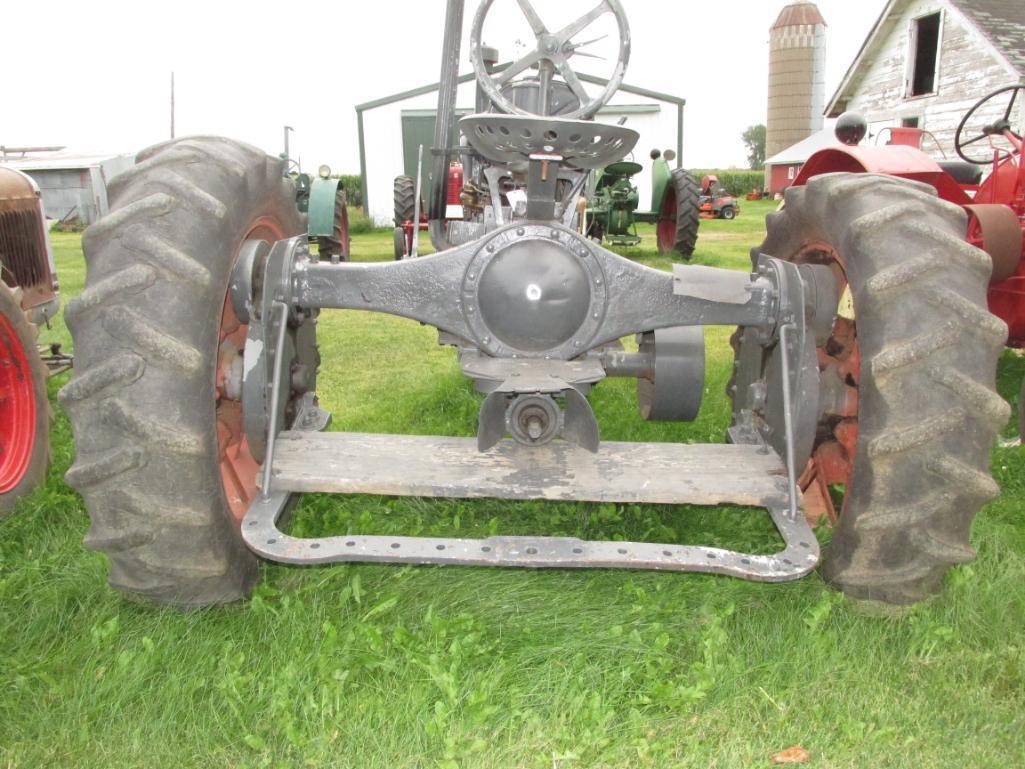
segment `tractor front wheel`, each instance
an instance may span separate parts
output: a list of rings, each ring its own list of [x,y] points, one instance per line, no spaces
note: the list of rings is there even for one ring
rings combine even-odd
[[[696,246],[700,221],[700,212],[699,208],[700,188],[691,174],[683,169],[674,169],[671,174],[656,227],[657,241],[659,252],[665,254],[675,251],[685,258],[692,257]]]
[[[74,428],[77,456],[66,480],[83,495],[92,522],[85,543],[109,557],[111,586],[156,602],[192,607],[230,601],[248,595],[257,575],[257,560],[243,544],[239,524],[256,490],[257,463],[248,445],[242,419],[241,385],[233,386],[248,328],[236,317],[228,292],[233,266],[245,241],[262,240],[270,243],[304,232],[292,183],[283,176],[282,162],[248,145],[208,136],[169,141],[138,154],[137,165],[110,183],[111,213],[86,231],[83,244],[87,265],[86,287],[64,312],[75,342],[76,372],[59,396]]]
[[[817,350],[821,378],[820,411],[812,457],[804,476],[817,476],[819,496],[832,508],[831,493],[844,492],[836,529],[822,569],[827,581],[853,597],[903,604],[917,602],[939,589],[945,571],[976,556],[969,542],[970,523],[981,506],[1000,492],[990,473],[990,454],[997,432],[1008,422],[1009,407],[995,392],[996,363],[1006,337],[1006,325],[987,311],[986,297],[991,267],[989,256],[965,242],[966,216],[962,208],[939,200],[933,187],[879,175],[830,174],[811,179],[806,186],[788,188],[784,210],[768,215],[766,242],[752,252],[799,263],[830,265],[847,288],[832,336]]]
[[[13,294],[4,283],[0,282],[0,515],[9,513],[20,498],[29,492],[45,478],[49,463],[49,409],[46,384],[47,371],[37,352],[35,344],[36,333]]]

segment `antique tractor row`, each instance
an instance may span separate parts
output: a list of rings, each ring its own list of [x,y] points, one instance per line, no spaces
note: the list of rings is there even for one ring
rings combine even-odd
[[[83,495],[92,520],[86,543],[109,556],[113,586],[158,601],[190,606],[235,600],[253,588],[259,557],[294,564],[348,562],[699,571],[761,581],[796,580],[816,568],[821,553],[803,510],[798,480],[826,436],[841,436],[851,461],[842,514],[822,569],[826,580],[854,596],[907,603],[936,591],[947,568],[972,558],[967,532],[974,513],[999,491],[989,474],[989,450],[1009,411],[994,390],[995,366],[1008,329],[985,309],[991,258],[965,241],[967,214],[922,183],[874,175],[828,174],[791,189],[748,273],[686,264],[661,272],[616,255],[582,233],[578,202],[592,171],[611,167],[634,150],[637,132],[592,120],[620,85],[630,53],[630,29],[619,0],[605,0],[565,26],[550,28],[528,0],[516,3],[537,44],[504,68],[486,66],[481,39],[495,0],[483,0],[474,19],[469,42],[479,90],[478,111],[458,122],[464,146],[452,134],[465,2],[449,0],[427,225],[436,255],[385,263],[344,263],[314,254],[280,162],[247,145],[219,138],[188,138],[144,150],[136,167],[110,184],[114,211],[86,233],[87,285],[65,312],[76,343],[76,372],[60,396],[74,427],[78,458],[66,477]],[[294,496],[302,492],[593,501],[636,504],[735,504],[766,509],[785,541],[781,552],[765,555],[701,546],[526,536],[466,539],[352,535],[300,540],[280,528]],[[317,315],[323,307],[383,312],[435,327],[483,396],[476,439],[324,432],[330,418],[317,401]],[[607,377],[635,378],[643,417],[678,422],[696,418],[704,389],[704,326],[737,326],[728,445],[605,443],[587,395]],[[591,93],[571,65],[598,20],[615,28],[619,52],[606,88]],[[446,172],[459,154],[464,166],[463,219],[446,219]],[[620,340],[633,335],[640,343],[627,351]]]
[[[16,501],[44,479],[49,463],[49,430],[50,416],[47,394],[48,367],[36,344],[36,327],[55,315],[60,305],[56,276],[39,189],[32,179],[18,171],[0,166],[0,280],[0,515],[10,512]],[[45,356],[56,364],[66,362],[57,348]]]

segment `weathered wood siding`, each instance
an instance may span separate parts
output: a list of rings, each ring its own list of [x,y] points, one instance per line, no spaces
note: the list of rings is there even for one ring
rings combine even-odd
[[[1017,81],[997,58],[978,32],[969,29],[963,17],[947,3],[940,0],[912,0],[895,6],[894,17],[886,22],[880,39],[874,47],[875,54],[862,62],[858,79],[854,84],[846,108],[864,113],[874,131],[885,125],[899,126],[904,118],[919,118],[919,127],[933,132],[947,156],[954,158],[953,141],[956,128],[967,111],[982,97],[1002,86],[1012,84]],[[916,18],[943,11],[939,67],[936,94],[911,98],[905,95],[905,81],[908,64],[910,26]],[[973,124],[981,125],[1001,117],[1003,107],[994,106],[992,112]],[[927,139],[923,149],[939,157],[942,153]],[[1020,125],[1021,104],[1016,108]]]

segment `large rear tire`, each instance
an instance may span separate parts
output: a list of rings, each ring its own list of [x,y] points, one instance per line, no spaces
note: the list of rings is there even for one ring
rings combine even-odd
[[[676,169],[672,171],[659,219],[656,225],[657,241],[660,253],[666,254],[675,251],[687,259],[693,255],[697,241],[700,222],[699,200],[700,196],[700,187],[691,174],[683,169]]]
[[[64,312],[75,342],[75,375],[59,395],[74,428],[77,456],[66,480],[83,495],[92,522],[85,543],[109,557],[111,586],[156,602],[192,606],[228,602],[248,595],[257,575],[257,560],[243,545],[238,525],[247,503],[244,487],[255,488],[255,467],[240,431],[231,432],[233,404],[219,400],[222,388],[216,380],[229,314],[234,341],[245,334],[226,299],[232,266],[245,239],[273,241],[303,232],[292,183],[283,177],[282,162],[250,146],[219,138],[203,137],[170,141],[139,153],[136,166],[110,183],[111,213],[86,231],[83,244],[87,263],[86,287]]]
[[[767,215],[768,239],[752,255],[766,254],[794,262],[836,265],[850,289],[855,319],[838,318],[834,336],[819,349],[824,404],[835,404],[820,417],[813,457],[820,457],[831,483],[841,482],[834,471],[847,463],[846,493],[836,529],[822,569],[825,580],[854,597],[900,604],[914,603],[939,590],[946,570],[976,557],[968,541],[972,519],[983,504],[1000,493],[990,474],[990,453],[997,434],[1009,417],[1009,407],[995,392],[996,363],[1006,337],[1006,325],[985,310],[991,265],[988,255],[964,242],[966,215],[962,208],[939,200],[930,186],[886,176],[832,174],[813,178],[806,186],[788,188],[784,210]]]
[[[401,227],[406,221],[412,221],[415,215],[415,204],[416,198],[415,183],[413,179],[407,176],[399,176],[394,179],[393,194],[395,227]]]
[[[36,329],[29,322],[13,294],[4,283],[0,282],[0,516],[10,513],[19,499],[30,492],[45,479],[50,460],[49,439],[50,414],[47,396],[47,371],[36,349]]]

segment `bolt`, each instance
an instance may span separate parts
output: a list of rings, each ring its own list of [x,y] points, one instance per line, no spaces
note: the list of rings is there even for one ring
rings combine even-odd
[[[560,234],[558,230],[553,229],[551,232],[551,238],[554,240],[559,240],[560,238]]]
[[[601,278],[596,278],[595,281],[595,285],[600,286],[602,285],[602,282]]]
[[[486,249],[489,253],[493,253],[495,251],[495,247],[493,244],[489,244]]]
[[[475,280],[475,276],[476,277],[474,273],[469,273],[468,275],[468,279],[471,281]]]
[[[490,336],[485,336],[482,341],[485,345],[490,344],[491,340]]]
[[[516,234],[519,236],[523,236],[525,233],[525,229],[521,227],[517,229]]]

